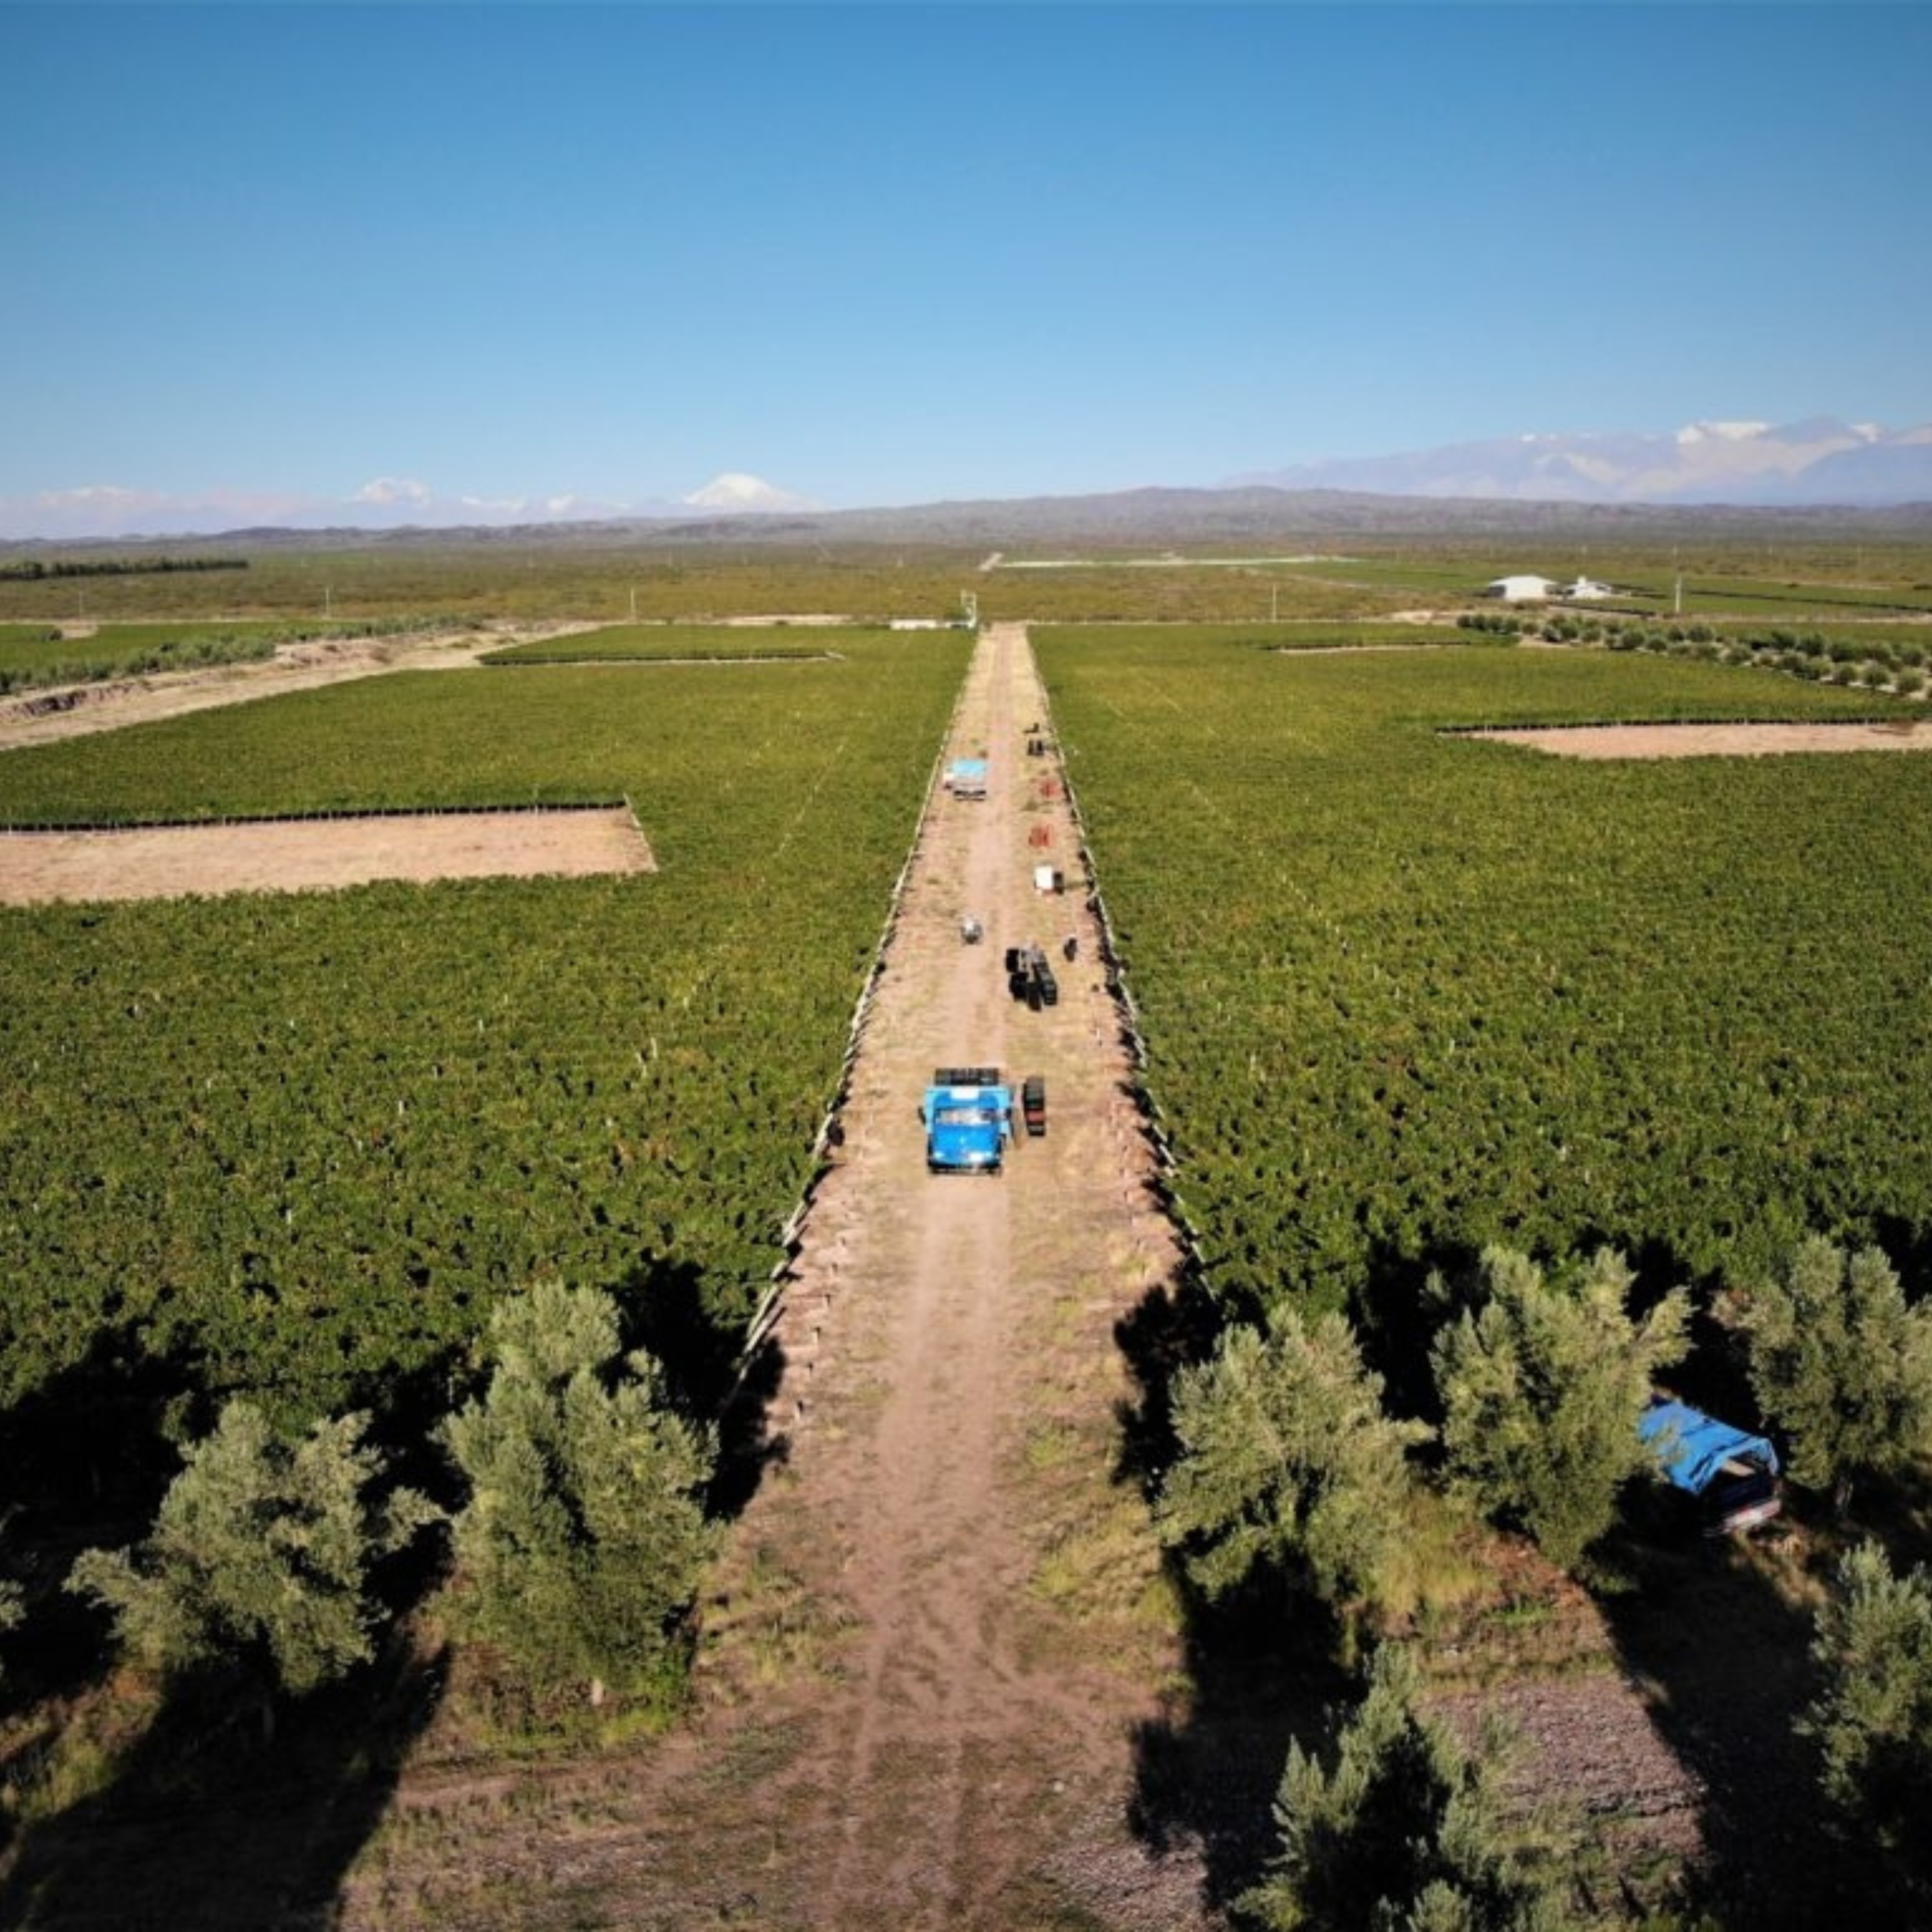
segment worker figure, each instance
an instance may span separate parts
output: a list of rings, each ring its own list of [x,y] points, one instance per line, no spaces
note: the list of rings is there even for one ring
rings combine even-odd
[[[1077,959],[1078,948],[1078,940],[1077,934],[1069,934],[1063,943],[1063,956],[1065,961],[1070,963]]]

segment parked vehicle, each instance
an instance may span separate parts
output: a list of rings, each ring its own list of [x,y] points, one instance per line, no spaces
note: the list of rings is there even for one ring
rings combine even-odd
[[[988,760],[982,758],[956,758],[948,764],[944,776],[945,788],[953,797],[959,799],[985,799],[988,794]]]
[[[1008,949],[1006,957],[1010,994],[1016,1000],[1024,1000],[1031,1011],[1057,1004],[1058,994],[1058,982],[1043,949],[1030,945]]]
[[[1044,1077],[1036,1075],[1025,1077],[1022,1084],[1022,1117],[1028,1136],[1033,1137],[1042,1137],[1046,1131],[1046,1093]]]
[[[1774,1448],[1766,1438],[1748,1434],[1669,1396],[1656,1395],[1639,1420],[1639,1436],[1658,1456],[1660,1472],[1672,1488],[1696,1499],[1707,1537],[1735,1533],[1772,1520],[1782,1510],[1778,1460]]]
[[[1006,1150],[1014,1138],[1014,1111],[1012,1089],[1004,1083],[998,1066],[941,1067],[937,1068],[920,1111],[926,1130],[928,1168],[933,1173],[999,1172]]]

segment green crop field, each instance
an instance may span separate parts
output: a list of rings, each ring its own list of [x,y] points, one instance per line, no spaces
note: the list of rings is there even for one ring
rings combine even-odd
[[[1868,715],[1887,701],[1729,668],[1605,652],[1456,651],[1304,658],[1234,649],[1181,632],[1057,630],[1035,639],[1148,1046],[1148,1083],[1173,1146],[1175,1186],[1214,1287],[1237,1300],[1343,1304],[1389,1270],[1418,1283],[1429,1259],[1494,1240],[1554,1252],[1607,1239],[1699,1276],[1762,1265],[1802,1230],[1916,1244],[1932,1237],[1932,899],[1915,830],[1932,807],[1932,760],[1891,754],[1584,764],[1442,733],[1472,724]]]
[[[493,665],[560,665],[605,663],[806,660],[841,655],[849,644],[878,640],[878,627],[626,624],[516,644],[486,653],[482,662]]]
[[[679,1276],[719,1323],[742,1322],[778,1254],[779,1226],[807,1180],[818,1124],[837,1088],[848,1025],[965,659],[963,639],[884,638],[776,677],[680,665],[644,680],[620,669],[532,677],[402,674],[0,758],[0,817],[16,822],[112,823],[404,806],[502,804],[628,796],[655,849],[657,874],[614,879],[375,886],[334,892],[0,911],[0,1405],[94,1355],[158,1362],[188,1392],[256,1391],[290,1416],[392,1402],[409,1380],[471,1342],[496,1298],[545,1272],[611,1288]]]

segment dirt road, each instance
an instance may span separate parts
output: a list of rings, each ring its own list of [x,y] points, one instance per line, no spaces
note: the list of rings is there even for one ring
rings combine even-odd
[[[789,1797],[814,1798],[806,1923],[1014,1924],[1016,1896],[1040,1884],[1082,1816],[1126,1780],[1129,1730],[1144,1696],[1051,1621],[1036,1586],[1043,1552],[1028,1534],[1027,1465],[1056,1448],[1037,1436],[1072,1387],[1099,1398],[1087,1420],[1106,1422],[1114,1356],[1109,1328],[1173,1262],[1165,1230],[1136,1186],[1143,1153],[1123,1088],[1126,1071],[1082,898],[1037,892],[1034,866],[1072,867],[1071,826],[1049,764],[1024,755],[1028,728],[1046,721],[1023,631],[998,626],[981,644],[950,748],[991,757],[988,799],[935,801],[858,1074],[842,1168],[820,1197],[783,1339],[808,1389],[792,1481],[758,1517],[796,1512],[838,1551],[843,1609],[853,1628],[839,1692],[824,1713],[837,1746]],[[914,1104],[934,1063],[987,1063],[1048,1080],[1049,1132],[1017,1147],[1001,1180],[928,1176]],[[1003,949],[1031,940],[1054,950],[1061,1003],[1036,1014],[1009,998]],[[956,922],[968,911],[985,921],[985,943],[963,946]],[[1070,933],[1079,950],[1071,964],[1057,950]]]
[[[1023,628],[1003,626],[982,637],[949,750],[991,759],[985,801],[935,797],[921,836],[854,1075],[838,1162],[818,1192],[776,1334],[786,1363],[772,1419],[788,1446],[739,1523],[706,1618],[696,1722],[628,1766],[618,1791],[604,1774],[528,1778],[516,1792],[514,1850],[484,1820],[506,1795],[424,1774],[398,1792],[396,1819],[350,1880],[342,1923],[369,1928],[442,1912],[475,1924],[533,1924],[530,1874],[602,1923],[665,1927],[860,1928],[1186,1927],[1198,1923],[1198,1870],[1154,1866],[1128,1834],[1135,1730],[1179,1664],[1174,1622],[1138,1497],[1114,1480],[1115,1404],[1127,1396],[1113,1324],[1175,1266],[1171,1232],[1147,1186],[1150,1170],[1084,898],[1036,892],[1036,863],[1074,871],[1072,825],[1052,760],[1026,756],[1027,728],[1046,719]],[[1000,1178],[929,1176],[916,1106],[934,1064],[968,1062],[1046,1077],[1049,1132],[1016,1148]],[[1034,1013],[1008,997],[1003,949],[1030,940],[1054,947],[1059,1005]],[[969,910],[985,922],[984,943],[963,945],[957,922]],[[472,1846],[454,1872],[447,1850]]]

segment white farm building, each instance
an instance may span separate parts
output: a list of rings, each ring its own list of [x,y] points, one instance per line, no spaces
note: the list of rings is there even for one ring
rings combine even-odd
[[[1506,575],[1486,585],[1484,594],[1509,604],[1547,602],[1558,590],[1555,580],[1538,574]]]
[[[1485,596],[1510,604],[1534,603],[1559,600],[1576,602],[1598,602],[1614,594],[1611,586],[1580,575],[1567,585],[1544,576],[1532,574],[1508,575],[1492,581],[1484,588]]]

